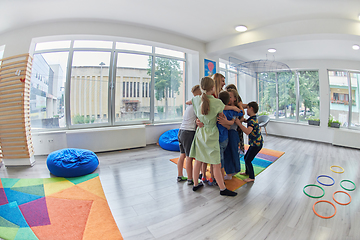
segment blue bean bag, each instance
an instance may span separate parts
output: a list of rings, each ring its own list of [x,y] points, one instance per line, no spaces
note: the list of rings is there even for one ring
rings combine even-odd
[[[172,151],[176,151],[180,152],[179,144],[178,139],[178,135],[179,129],[173,129],[165,132],[160,136],[159,140],[159,144],[163,149]]]
[[[47,166],[50,172],[54,175],[60,177],[76,177],[81,176],[92,173],[98,166],[99,162],[98,158],[95,153],[89,150],[81,149],[70,148],[66,148],[50,153],[47,158]]]

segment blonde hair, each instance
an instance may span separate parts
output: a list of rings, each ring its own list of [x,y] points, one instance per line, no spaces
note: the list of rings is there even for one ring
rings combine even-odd
[[[213,79],[215,83],[215,94],[217,97],[222,89],[221,82],[222,82],[222,78],[226,78],[221,74],[219,73],[215,73],[213,76]]]
[[[212,78],[208,77],[203,77],[200,82],[200,86],[202,90],[201,101],[202,99],[201,108],[201,112],[203,115],[207,115],[209,113],[210,109],[210,101],[207,96],[206,93],[212,90],[214,86],[214,81]]]
[[[200,90],[200,85],[196,85],[192,87],[191,92],[193,93],[198,90]]]

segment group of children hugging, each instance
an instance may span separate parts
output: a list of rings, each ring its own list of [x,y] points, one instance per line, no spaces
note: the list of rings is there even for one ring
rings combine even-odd
[[[258,105],[255,101],[244,105],[234,84],[226,85],[226,90],[222,90],[225,85],[225,77],[219,73],[215,73],[213,77],[205,77],[200,80],[200,85],[193,86],[192,91],[194,96],[190,101],[186,102],[188,106],[185,111],[182,123],[179,129],[178,137],[180,149],[180,157],[177,164],[178,170],[178,182],[187,181],[188,185],[193,185],[193,192],[204,186],[204,182],[210,185],[218,185],[220,189],[220,195],[229,196],[236,196],[237,193],[226,188],[224,180],[230,180],[236,174],[249,175],[244,181],[249,182],[253,182],[255,178],[252,161],[263,146],[263,140],[256,115],[258,111]],[[245,166],[245,171],[241,173],[240,154],[245,152],[244,146],[243,133],[247,134],[249,139],[249,148],[244,156]],[[205,174],[209,163],[211,176],[208,180]],[[183,177],[183,165],[186,158],[186,167],[187,177]],[[248,119],[244,119],[244,107],[247,111]],[[242,123],[247,123],[246,128]]]

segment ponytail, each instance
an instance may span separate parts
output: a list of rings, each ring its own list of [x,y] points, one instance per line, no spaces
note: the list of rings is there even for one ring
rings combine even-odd
[[[207,115],[210,110],[210,101],[207,96],[206,93],[202,93],[201,99],[202,99],[201,109],[201,113],[204,115]]]
[[[214,86],[214,81],[212,78],[208,77],[203,77],[200,82],[200,86],[202,90],[201,101],[202,99],[201,108],[201,112],[203,115],[207,115],[209,113],[210,109],[210,101],[208,98],[206,93],[212,90]]]

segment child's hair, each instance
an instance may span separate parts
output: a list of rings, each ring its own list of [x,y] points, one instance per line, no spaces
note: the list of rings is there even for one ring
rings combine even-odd
[[[254,102],[251,102],[247,104],[248,106],[249,109],[250,107],[253,108],[255,115],[258,111],[258,106],[257,102],[253,101]]]
[[[226,105],[228,105],[228,104],[230,100],[230,96],[228,92],[226,91],[221,91],[219,94],[218,98]]]
[[[203,91],[201,97],[202,101],[201,106],[201,112],[203,115],[207,115],[209,113],[210,109],[210,101],[205,93],[212,90],[214,86],[214,81],[212,78],[208,77],[203,77],[200,82],[200,86]]]
[[[230,90],[228,89],[233,89],[237,91],[237,87],[233,84],[230,84],[226,86],[226,91]]]
[[[233,93],[234,96],[236,100],[235,99],[234,105],[238,107],[238,103],[241,102],[239,100],[240,98],[237,91],[234,89],[228,89],[227,92],[231,93],[229,92]]]
[[[196,85],[192,87],[191,92],[193,93],[198,90],[200,90],[200,85]]]
[[[213,79],[215,83],[215,95],[217,95],[218,97],[218,95],[222,89],[221,86],[221,84],[222,78],[226,78],[221,74],[219,73],[215,73],[213,76]]]
[[[226,86],[226,91],[228,91],[232,89],[236,91],[236,95],[235,95],[237,99],[238,104],[239,103],[243,101],[242,100],[239,94],[238,93],[237,88],[234,84],[230,84]]]

